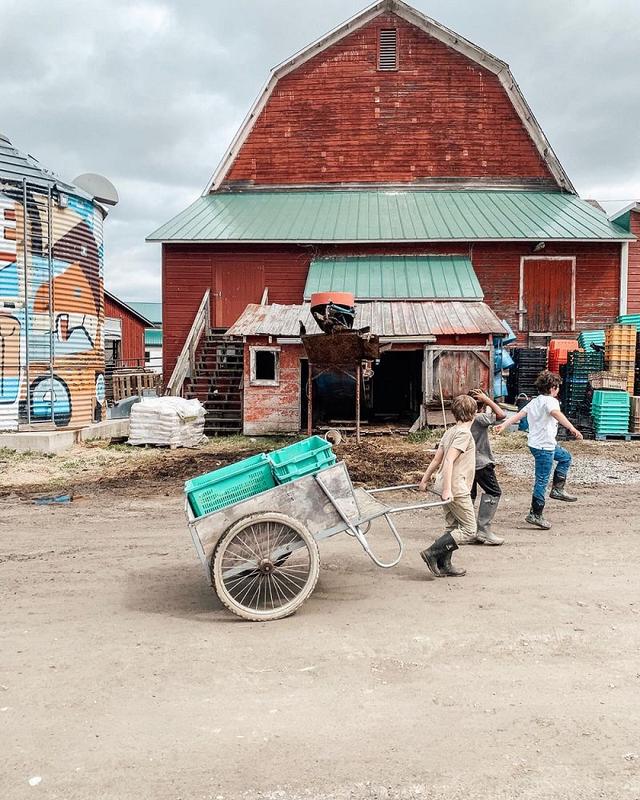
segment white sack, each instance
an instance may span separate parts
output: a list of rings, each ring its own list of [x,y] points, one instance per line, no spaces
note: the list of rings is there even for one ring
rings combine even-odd
[[[161,397],[143,398],[140,402],[133,405],[131,409],[130,422],[129,444],[134,445],[150,444],[177,447],[194,447],[204,440],[205,409],[198,399],[187,400],[179,397]]]

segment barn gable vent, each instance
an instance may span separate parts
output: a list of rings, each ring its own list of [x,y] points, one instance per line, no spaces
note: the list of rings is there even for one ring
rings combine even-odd
[[[381,71],[392,71],[398,69],[397,34],[397,29],[384,29],[379,31],[378,68]]]

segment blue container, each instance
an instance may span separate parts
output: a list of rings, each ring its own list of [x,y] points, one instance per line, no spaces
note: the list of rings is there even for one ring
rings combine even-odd
[[[194,514],[198,517],[205,515],[242,501],[276,486],[270,463],[263,453],[249,458],[187,481],[185,485],[185,491]]]
[[[307,475],[314,474],[336,463],[336,457],[329,442],[319,436],[313,436],[309,438],[267,454],[267,458],[271,465],[276,481],[280,484],[286,483]]]

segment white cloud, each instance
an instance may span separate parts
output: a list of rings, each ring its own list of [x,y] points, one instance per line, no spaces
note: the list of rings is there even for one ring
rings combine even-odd
[[[0,91],[3,101],[2,129],[20,149],[33,153],[45,165],[70,180],[83,171],[101,172],[115,182],[122,203],[110,212],[106,225],[106,284],[125,299],[156,300],[160,297],[160,249],[143,238],[191,202],[202,190],[270,70],[274,66],[366,6],[367,0],[280,0],[236,0],[232,3],[207,0],[110,0],[107,4],[80,0],[31,0],[20,3],[0,3],[0,27],[4,33]],[[616,200],[640,196],[640,169],[637,156],[640,102],[637,62],[640,37],[640,4],[635,0],[616,0],[615,13],[609,0],[482,0],[413,0],[417,8],[509,62],[517,80],[572,179],[583,195]]]

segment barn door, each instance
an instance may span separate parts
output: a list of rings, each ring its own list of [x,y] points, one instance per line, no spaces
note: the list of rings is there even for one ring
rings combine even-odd
[[[216,261],[214,266],[215,296],[213,325],[217,328],[228,328],[235,322],[250,303],[260,303],[264,287],[264,268],[261,264]]]
[[[575,304],[575,258],[523,258],[522,263],[521,285],[520,330],[532,333],[568,332],[574,330]]]
[[[440,392],[442,388],[442,400],[449,401],[460,394],[467,394],[471,388],[480,388],[492,397],[492,354],[490,348],[467,349],[463,347],[434,348],[427,347],[425,353],[425,403],[440,401]]]

